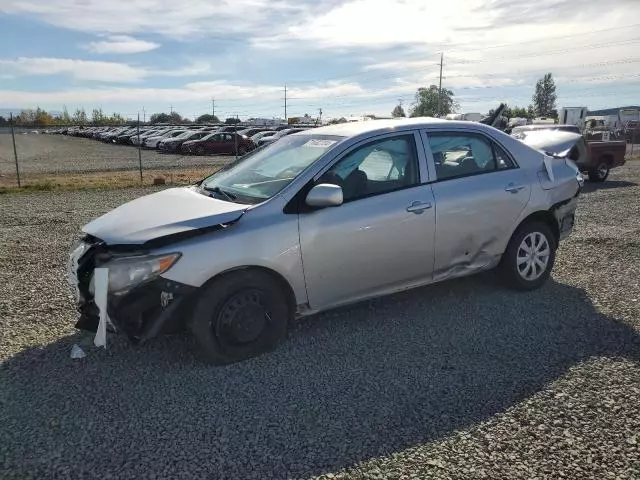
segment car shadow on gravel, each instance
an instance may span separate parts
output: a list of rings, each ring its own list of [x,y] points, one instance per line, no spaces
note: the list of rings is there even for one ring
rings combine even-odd
[[[594,356],[638,358],[640,342],[634,330],[598,312],[582,290],[552,281],[536,292],[515,293],[498,286],[489,274],[414,290],[322,314],[294,323],[287,342],[273,353],[225,368],[204,365],[192,354],[188,336],[166,337],[135,348],[118,337],[107,351],[88,348],[85,360],[70,360],[69,350],[79,337],[78,333],[40,349],[27,349],[0,366],[0,475],[41,478],[57,476],[131,478],[298,478],[332,471],[372,458],[440,439],[456,430],[472,426],[535,394],[570,368]]]
[[[637,183],[621,180],[606,180],[608,181],[597,183],[599,182],[585,182],[582,192],[586,194],[601,190],[605,190],[621,188],[634,187],[639,185]]]

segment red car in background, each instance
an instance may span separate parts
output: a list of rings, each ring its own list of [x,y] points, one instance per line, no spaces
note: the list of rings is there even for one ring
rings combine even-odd
[[[244,155],[257,147],[252,140],[245,136],[230,132],[215,132],[201,139],[184,142],[181,148],[182,153],[187,154],[194,154],[198,155],[211,154],[236,154],[236,145],[238,155]]]

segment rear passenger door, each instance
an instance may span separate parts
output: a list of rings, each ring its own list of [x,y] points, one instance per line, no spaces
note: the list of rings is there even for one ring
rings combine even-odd
[[[494,266],[503,252],[521,214],[529,199],[531,191],[526,175],[504,148],[492,139],[479,132],[453,131],[428,131],[425,145],[430,151],[427,156],[431,169],[435,171],[436,181],[432,184],[436,205],[436,227],[434,281],[462,275]]]

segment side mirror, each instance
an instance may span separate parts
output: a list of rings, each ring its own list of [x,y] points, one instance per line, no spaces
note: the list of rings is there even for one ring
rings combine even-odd
[[[341,187],[333,184],[322,183],[315,186],[309,191],[306,197],[306,204],[313,207],[329,207],[338,206],[343,203],[343,192]]]

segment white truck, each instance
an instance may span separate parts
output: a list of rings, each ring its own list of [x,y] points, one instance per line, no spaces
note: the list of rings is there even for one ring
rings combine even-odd
[[[566,125],[574,125],[582,128],[584,120],[587,115],[588,111],[588,107],[562,107],[558,113],[558,123]]]

